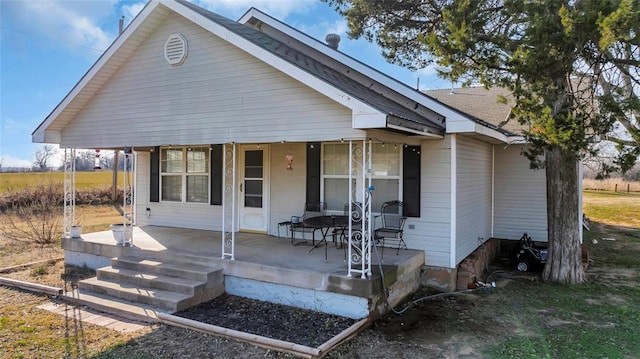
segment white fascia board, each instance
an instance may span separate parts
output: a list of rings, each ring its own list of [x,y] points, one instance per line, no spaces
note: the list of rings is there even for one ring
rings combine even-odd
[[[38,133],[45,131],[57,118],[85,87],[118,50],[144,21],[159,5],[159,0],[151,0],[127,27],[125,31],[116,39],[87,72],[74,87],[47,117],[38,127],[33,133],[33,138],[41,138],[46,136]]]
[[[379,113],[377,114],[354,114],[353,117],[352,124],[353,128],[361,129],[382,128],[386,127],[386,115]]]
[[[275,68],[317,91],[346,107],[351,109],[355,112],[369,114],[380,114],[381,112],[365,103],[340,90],[283,59],[258,46],[211,20],[178,3],[171,0],[159,0],[164,5],[215,35],[223,39],[267,64]]]
[[[512,136],[508,137],[508,144],[526,144],[528,143],[524,136]]]
[[[474,132],[483,135],[493,138],[505,143],[508,143],[508,137],[504,134],[498,131],[477,123],[476,122]]]
[[[474,132],[475,130],[475,123],[471,121],[446,121],[446,132],[450,134],[459,133],[467,133]]]
[[[60,144],[61,142],[61,135],[60,131],[48,130],[40,131],[36,133],[32,134],[32,143],[39,143]]]
[[[397,81],[388,76],[358,61],[351,57],[329,47],[325,44],[307,35],[302,33],[275,19],[255,9],[251,9],[237,22],[246,23],[253,17],[307,45],[343,64],[348,66],[408,98],[421,104],[435,112],[444,116],[448,120],[464,120],[471,121],[467,117],[432,98],[419,92],[405,84]]]
[[[433,133],[431,133],[425,132],[404,127],[391,124],[387,124],[386,128],[394,129],[405,132],[411,133],[415,135],[423,136],[433,138],[443,139],[444,137],[445,136]]]

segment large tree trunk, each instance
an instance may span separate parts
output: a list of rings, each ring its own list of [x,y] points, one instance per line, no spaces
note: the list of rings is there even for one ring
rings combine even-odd
[[[547,206],[549,251],[548,258],[542,277],[544,281],[556,282],[566,284],[579,284],[585,281],[584,268],[582,264],[582,256],[579,232],[578,205],[578,166],[575,155],[557,147],[555,147],[546,151]]]

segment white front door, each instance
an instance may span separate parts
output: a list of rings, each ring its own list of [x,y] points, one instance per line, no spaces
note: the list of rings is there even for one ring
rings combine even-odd
[[[268,205],[268,168],[267,164],[268,152],[268,147],[264,145],[242,145],[240,152],[239,215],[239,225],[241,231],[256,232],[267,232],[268,220],[268,215],[267,211]]]

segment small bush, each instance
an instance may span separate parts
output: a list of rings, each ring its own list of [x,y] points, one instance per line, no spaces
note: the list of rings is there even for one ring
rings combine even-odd
[[[4,237],[9,239],[33,243],[43,247],[58,243],[61,237],[62,227],[63,209],[61,205],[62,201],[62,186],[58,183],[51,182],[48,184],[40,185],[26,189],[12,199],[11,204],[11,209],[1,216],[0,221]]]
[[[86,266],[80,266],[70,265],[66,264],[65,267],[64,273],[61,274],[61,279],[67,282],[71,282],[73,283],[83,279],[87,279],[96,275],[96,271]]]
[[[31,276],[34,277],[39,277],[48,274],[48,266],[46,265],[40,265],[33,268],[32,268],[31,272]]]

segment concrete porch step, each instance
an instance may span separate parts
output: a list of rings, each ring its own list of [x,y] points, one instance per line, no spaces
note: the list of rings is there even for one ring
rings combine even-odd
[[[152,306],[139,303],[134,303],[126,300],[94,293],[89,293],[75,289],[73,291],[65,292],[63,295],[67,301],[75,304],[84,305],[99,311],[113,314],[121,317],[145,322],[154,323],[158,321],[157,316],[158,313],[166,313],[167,311]]]
[[[152,273],[145,273],[138,270],[122,268],[114,268],[110,266],[101,268],[96,271],[98,280],[102,280],[121,283],[130,283],[140,287],[145,287],[187,294],[193,296],[197,290],[201,289],[207,285],[204,281]]]
[[[146,273],[152,273],[162,275],[189,279],[206,282],[209,280],[209,274],[222,270],[219,266],[195,264],[187,262],[172,262],[162,261],[130,256],[123,256],[112,259],[112,267],[120,269],[128,269]]]
[[[193,295],[139,286],[129,283],[122,283],[103,280],[93,277],[79,282],[79,288],[81,293],[95,293],[139,303],[141,303],[162,309],[171,312],[178,311],[189,307],[193,301]]]

